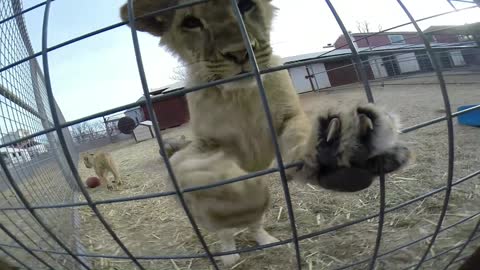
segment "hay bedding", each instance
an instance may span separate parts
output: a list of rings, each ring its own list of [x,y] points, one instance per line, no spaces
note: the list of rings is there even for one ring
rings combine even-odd
[[[170,196],[156,199],[101,205],[99,209],[118,235],[135,256],[200,254],[202,250],[182,210]],[[416,159],[412,165],[402,171],[389,175],[387,185],[387,207],[391,207],[446,184],[447,146],[445,123],[441,123],[402,136],[416,152]],[[299,234],[310,233],[378,212],[378,182],[369,189],[355,194],[343,194],[326,191],[316,187],[291,183],[291,192]],[[132,141],[110,145],[102,149],[111,152],[126,183],[117,190],[110,191],[103,188],[89,189],[91,196],[96,200],[166,191],[168,178],[154,139],[136,144]],[[300,242],[304,269],[332,269],[341,265],[368,258],[373,251],[377,229],[377,218],[360,224]],[[386,215],[383,239],[380,254],[397,246],[427,235],[433,231],[443,203],[443,192]],[[373,89],[378,102],[398,112],[407,126],[441,116],[442,103],[436,85],[389,85]],[[479,169],[479,129],[459,126],[455,122],[456,138],[456,161],[455,178],[459,178]],[[235,269],[294,269],[294,255],[293,245],[244,254]],[[87,207],[81,209],[82,222],[81,229],[82,240],[88,251],[103,254],[124,255]],[[479,196],[478,177],[454,188],[444,227],[454,223],[478,211]],[[291,238],[291,233],[283,193],[277,174],[267,176],[272,192],[272,205],[266,216],[266,228],[279,239]],[[365,98],[360,85],[348,89],[320,94],[314,93],[302,95],[302,101],[307,112],[332,100],[348,103]],[[426,239],[408,248],[379,259],[378,269],[401,269],[419,260],[427,244]],[[434,255],[462,242],[467,237],[478,219],[474,218],[462,225],[442,233],[433,247],[430,255]],[[140,261],[149,269],[210,269],[208,260],[204,259],[170,260]],[[463,85],[449,84],[453,107],[480,100],[480,94],[474,84]],[[93,259],[96,269],[135,269],[131,263],[116,259]],[[256,245],[246,231],[239,230],[237,237],[238,247],[246,247]],[[174,137],[183,134],[189,137],[188,126],[165,131],[165,137]],[[219,250],[218,240],[214,235],[202,230],[207,242],[215,252]],[[447,260],[447,255],[438,260],[425,263],[424,269],[436,269]],[[85,178],[94,174],[80,164],[80,174]],[[366,264],[350,269],[366,269]],[[466,252],[472,251],[473,245]]]

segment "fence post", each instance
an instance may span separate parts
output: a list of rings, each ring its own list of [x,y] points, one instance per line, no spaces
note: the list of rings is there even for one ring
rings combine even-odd
[[[101,117],[103,118],[103,121],[105,126],[106,132],[108,136],[111,143],[113,143],[113,142],[110,130],[108,125],[107,118],[106,120],[105,116]]]

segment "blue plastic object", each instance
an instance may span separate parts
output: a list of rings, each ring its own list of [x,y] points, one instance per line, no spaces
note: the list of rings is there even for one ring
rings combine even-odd
[[[480,127],[480,108],[475,110],[474,110],[458,116],[458,123],[464,125],[479,127]],[[467,105],[458,107],[456,111],[459,111],[463,110],[476,106],[480,105],[478,104],[474,105]]]

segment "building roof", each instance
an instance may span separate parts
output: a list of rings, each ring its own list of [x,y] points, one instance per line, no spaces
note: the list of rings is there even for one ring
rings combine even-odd
[[[465,34],[480,33],[480,21],[475,23],[460,25],[436,25],[426,28],[423,32],[427,34],[449,34],[447,35],[454,34]],[[361,33],[357,32],[355,33],[351,33],[352,36],[357,37],[372,35],[378,36],[381,35],[408,35],[417,34],[417,31],[387,31],[382,33],[374,32],[369,32]],[[335,42],[337,42],[344,36],[342,33]]]
[[[283,63],[289,63],[301,61],[318,58],[323,57],[333,56],[348,55],[351,53],[350,49],[336,49],[338,50],[322,51],[310,53],[291,56],[286,57],[282,58]]]
[[[373,35],[375,34],[380,35],[395,35],[412,34],[417,34],[417,32],[415,31],[396,31],[398,32],[392,31],[388,31],[380,33],[377,34],[377,32],[371,32],[355,33],[351,33],[352,36],[358,36]],[[342,34],[341,36],[343,36]]]
[[[178,90],[183,89],[185,86],[184,82],[175,82],[175,83],[159,88],[150,89],[150,94],[153,96],[158,95],[164,93],[170,92]]]
[[[441,31],[445,31],[447,29],[451,29],[456,28],[456,26],[450,25],[438,25],[434,26],[431,26],[424,30],[424,33],[437,32]]]
[[[152,96],[156,96],[164,94],[171,92],[177,91],[182,89],[185,88],[185,83],[183,82],[175,82],[175,83],[158,88],[156,88],[150,89],[150,95]],[[137,101],[137,102],[142,101],[144,100],[144,96],[141,96]]]
[[[473,31],[480,32],[480,21],[475,23],[459,25],[434,25],[427,28],[422,31],[425,33],[430,33],[435,32],[439,34],[465,34],[470,33]],[[399,32],[391,31],[379,33],[374,32],[360,33],[350,33],[354,36],[361,36],[377,34],[378,35],[391,35],[414,34],[418,33],[415,31],[397,31]]]
[[[460,25],[441,25],[431,26],[424,30],[424,33],[432,33],[434,32],[440,34],[470,34],[473,32],[480,32],[480,22],[468,24]]]
[[[350,33],[353,39],[357,39],[359,38],[361,39],[366,37],[367,38],[378,36],[393,35],[415,35],[418,33],[414,31],[387,31],[385,32],[374,32],[354,33]],[[345,43],[345,39],[343,34],[342,34],[335,40],[334,44],[336,44],[339,42]]]
[[[351,55],[351,49],[335,49],[337,50],[323,51],[286,57],[282,59],[284,64],[312,60],[312,59],[325,58],[325,60],[331,59],[335,59]],[[425,48],[423,44],[397,44],[393,45],[387,45],[371,48],[366,47],[358,48],[359,55],[366,54],[376,54],[390,52],[404,52],[420,50],[424,50]],[[454,49],[471,48],[476,46],[474,42],[461,42],[457,43],[432,43],[432,48],[437,49]]]

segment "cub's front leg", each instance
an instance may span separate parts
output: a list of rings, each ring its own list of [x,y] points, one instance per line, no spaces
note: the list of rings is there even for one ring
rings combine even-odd
[[[321,112],[315,120],[311,136],[308,141],[303,159],[304,165],[297,173],[298,177],[328,189],[347,192],[355,192],[369,187],[372,182],[381,172],[389,173],[399,169],[407,163],[411,156],[410,150],[398,141],[398,121],[391,115],[372,104],[358,106],[344,111],[334,108],[328,108]]]

